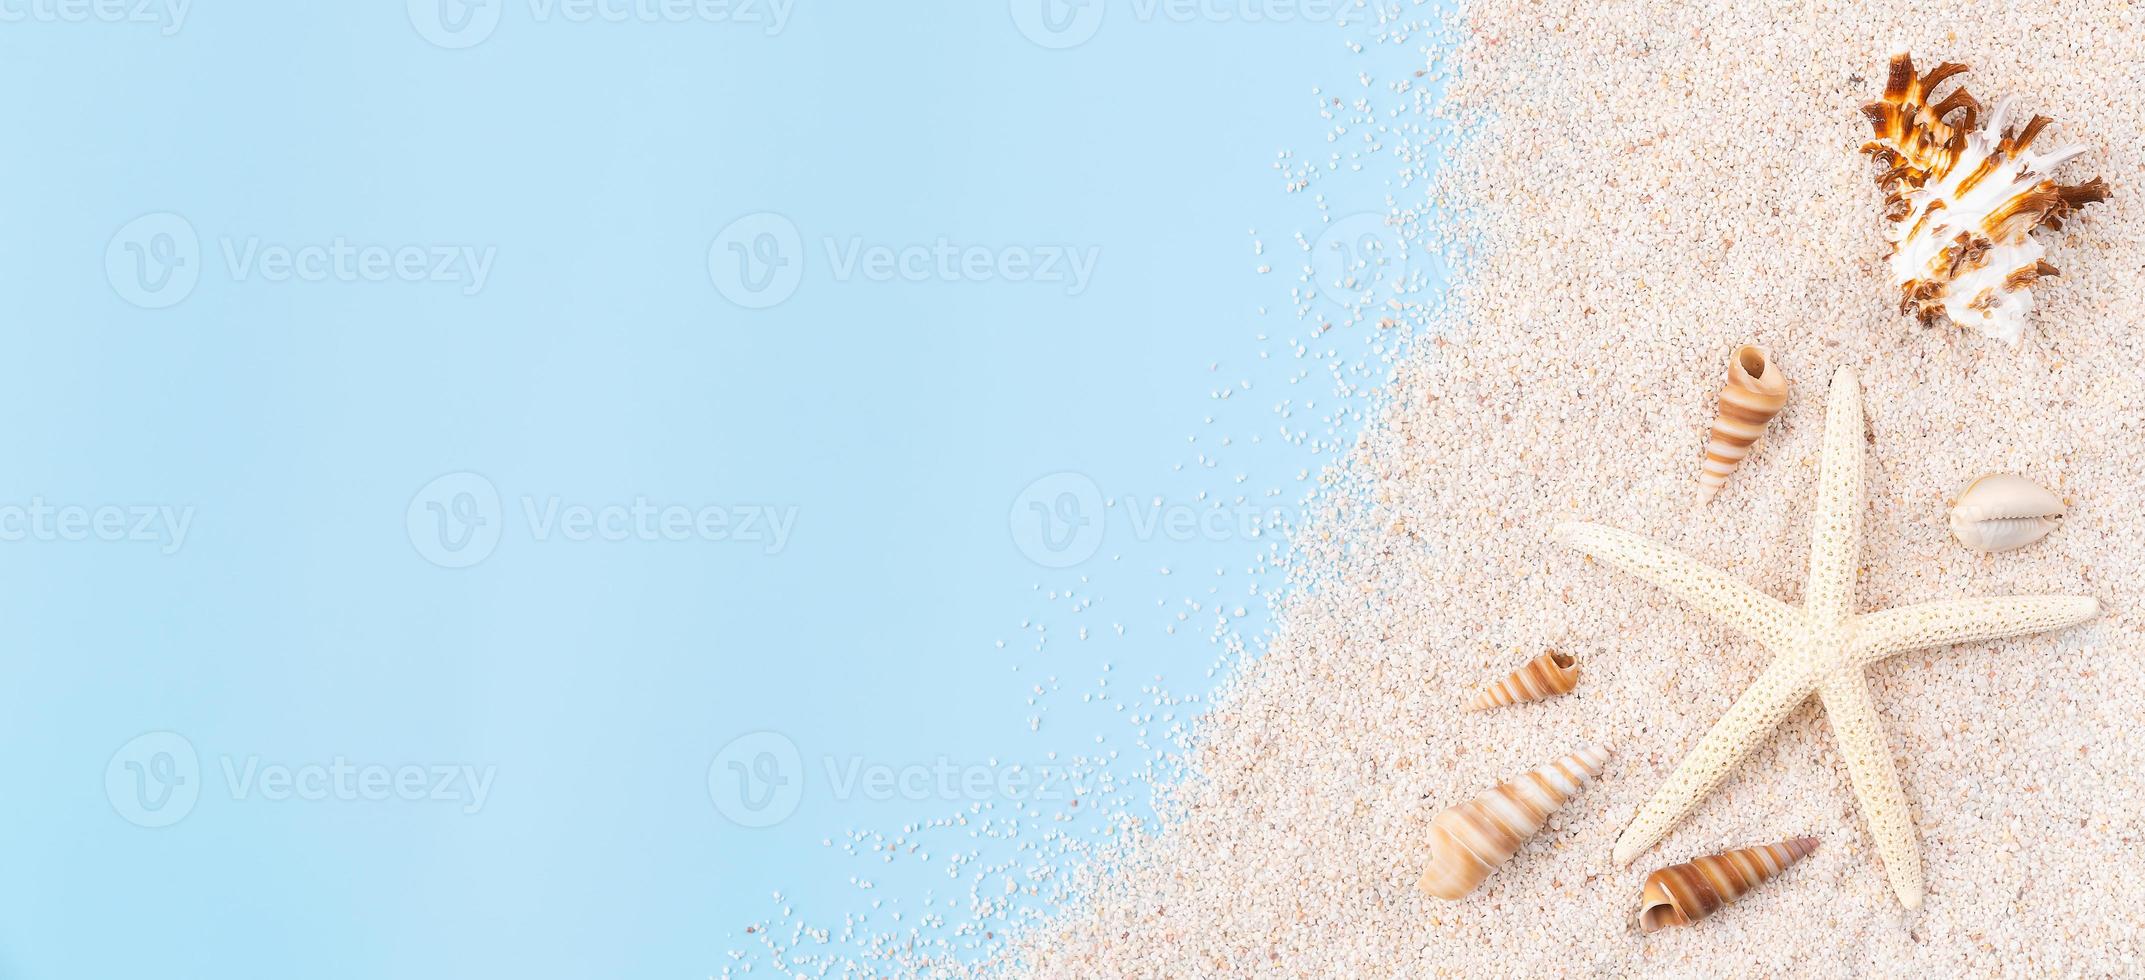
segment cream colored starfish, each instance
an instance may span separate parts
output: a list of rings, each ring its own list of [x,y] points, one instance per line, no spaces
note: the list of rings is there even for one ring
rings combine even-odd
[[[1856,615],[1854,599],[1862,533],[1864,424],[1858,383],[1852,371],[1842,367],[1833,378],[1827,413],[1816,510],[1812,518],[1811,565],[1802,608],[1794,608],[1686,555],[1627,532],[1590,524],[1561,524],[1555,532],[1565,544],[1648,581],[1756,639],[1774,658],[1642,809],[1615,845],[1614,857],[1621,866],[1651,847],[1722,781],[1736,763],[1813,692],[1820,698],[1890,883],[1904,906],[1917,908],[1924,890],[1913,824],[1864,673],[1865,667],[1897,653],[1928,647],[1992,640],[2070,626],[2096,616],[2099,606],[2094,598],[2019,596],[1939,601]]]

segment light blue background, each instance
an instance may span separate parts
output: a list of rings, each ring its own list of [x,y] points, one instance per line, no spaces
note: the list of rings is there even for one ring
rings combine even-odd
[[[1279,538],[1137,539],[1114,514],[1094,557],[1064,570],[1030,561],[1008,524],[1031,480],[1072,471],[1110,497],[1292,509],[1329,453],[1281,433],[1350,431],[1329,366],[1360,353],[1375,330],[1347,325],[1293,349],[1338,308],[1289,296],[1328,217],[1384,208],[1380,178],[1348,174],[1292,196],[1274,162],[1321,164],[1361,144],[1317,109],[1417,66],[1393,53],[1354,55],[1331,23],[1145,22],[1114,0],[1090,41],[1054,51],[1023,37],[1007,4],[797,3],[786,25],[574,23],[508,2],[489,36],[462,50],[428,44],[401,3],[194,2],[181,25],[36,20],[0,24],[7,149],[0,153],[0,277],[8,292],[0,505],[192,508],[184,542],[27,538],[0,542],[8,648],[0,705],[3,976],[708,976],[772,922],[905,930],[927,899],[961,922],[969,886],[934,860],[854,858],[820,841],[954,815],[966,801],[832,799],[823,762],[1024,764],[1120,749],[1125,773],[1149,756],[1112,702],[1080,703],[1108,661],[1111,697],[1130,700],[1158,674],[1179,694],[1210,686],[1217,608],[1255,648],[1264,613],[1252,573]],[[784,548],[733,540],[538,541],[519,512],[521,499],[795,509]],[[942,237],[963,245],[1097,249],[1090,284],[837,280],[823,242],[928,246]],[[493,248],[487,283],[237,280],[221,251],[259,243]],[[234,799],[221,765],[473,765],[497,771],[481,810],[454,801]],[[736,827],[710,802],[709,766],[732,738],[766,729],[799,747],[803,782],[797,811],[765,830]],[[711,283],[709,248],[735,219],[766,210],[799,228],[801,279],[779,305],[746,310]],[[428,563],[412,497],[437,478],[469,471],[499,493],[497,548],[466,569]],[[165,212],[199,237],[198,283],[167,310],[128,303],[120,228]],[[199,802],[171,827],[137,827],[121,745],[168,730],[199,754]],[[1015,859],[1014,845],[950,832],[922,836],[929,851]]]

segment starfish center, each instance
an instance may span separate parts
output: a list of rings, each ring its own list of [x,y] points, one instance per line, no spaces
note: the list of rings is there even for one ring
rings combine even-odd
[[[1825,662],[1831,662],[1843,659],[1852,635],[1851,623],[1813,624],[1810,630],[1809,652],[1815,659]]]

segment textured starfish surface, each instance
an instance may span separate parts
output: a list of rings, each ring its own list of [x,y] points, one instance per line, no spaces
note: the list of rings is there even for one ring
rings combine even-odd
[[[1789,712],[1813,693],[1819,697],[1851,776],[1851,783],[1892,887],[1905,907],[1917,908],[1924,893],[1914,826],[1864,672],[1867,666],[1894,654],[1934,646],[1985,641],[2066,627],[2096,616],[2099,604],[2092,597],[2018,596],[1937,601],[1857,615],[1854,597],[1862,533],[1864,426],[1859,386],[1852,370],[1841,368],[1830,389],[1816,508],[1811,521],[1811,566],[1801,608],[1791,606],[1674,550],[1627,532],[1592,524],[1561,524],[1555,531],[1563,543],[1652,583],[1753,638],[1774,658],[1649,800],[1616,843],[1614,858],[1623,865],[1654,845],[1704,798]]]

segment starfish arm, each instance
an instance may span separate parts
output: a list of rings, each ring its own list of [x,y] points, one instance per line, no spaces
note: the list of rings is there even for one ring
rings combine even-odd
[[[1898,653],[1930,647],[1995,640],[2067,627],[2095,617],[2100,609],[2093,597],[2065,596],[2009,596],[1939,601],[1885,610],[1858,617],[1850,655],[1856,665],[1867,665]]]
[[[1751,637],[1777,655],[1787,649],[1802,626],[1800,615],[1790,606],[1680,552],[1631,533],[1595,524],[1568,523],[1557,526],[1554,533],[1562,543],[1651,583]]]
[[[1888,878],[1900,902],[1908,909],[1919,908],[1923,897],[1923,882],[1916,832],[1868,686],[1859,668],[1849,667],[1828,677],[1818,689],[1826,715],[1850,774],[1852,786]]]
[[[1624,866],[1655,844],[1721,782],[1736,764],[1779,724],[1786,715],[1815,689],[1807,669],[1784,659],[1774,661],[1735,702],[1648,801],[1616,842],[1613,859]]]
[[[1842,367],[1836,372],[1831,387],[1824,431],[1817,503],[1811,519],[1811,563],[1802,609],[1812,623],[1843,623],[1852,613],[1859,562],[1864,475],[1864,421],[1859,385],[1852,369]]]

